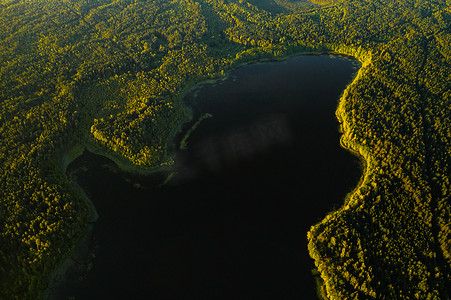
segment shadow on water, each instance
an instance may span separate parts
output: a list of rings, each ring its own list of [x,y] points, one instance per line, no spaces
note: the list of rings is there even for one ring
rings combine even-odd
[[[68,172],[84,189],[94,203],[100,216],[94,227],[90,243],[92,268],[81,282],[74,276],[59,291],[61,300],[73,296],[78,299],[314,299],[316,295],[314,279],[311,274],[313,263],[308,254],[306,232],[336,206],[341,205],[345,196],[356,184],[360,175],[357,159],[340,147],[337,121],[334,114],[339,96],[356,71],[357,63],[346,58],[323,56],[298,56],[285,61],[250,65],[234,70],[226,80],[205,85],[186,96],[185,102],[193,108],[195,119],[184,127],[185,133],[202,114],[209,113],[214,116],[203,120],[187,140],[188,149],[178,152],[174,171],[178,173],[164,186],[158,187],[168,174],[155,174],[146,178],[123,173],[108,159],[86,152],[69,166]]]

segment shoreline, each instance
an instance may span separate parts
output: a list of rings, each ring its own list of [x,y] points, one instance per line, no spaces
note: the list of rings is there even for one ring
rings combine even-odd
[[[42,299],[49,300],[58,300],[58,293],[60,288],[68,281],[70,273],[81,273],[89,268],[87,260],[88,260],[92,250],[89,244],[92,234],[94,227],[93,223],[89,223],[85,231],[76,245],[67,258],[54,270],[52,272],[48,281],[48,285],[42,294]],[[82,269],[77,272],[76,268],[78,266]],[[80,259],[84,261],[80,264]]]
[[[224,71],[224,75],[211,78],[201,78],[195,79],[191,82],[185,83],[185,87],[175,96],[175,101],[180,101],[183,108],[187,113],[185,119],[181,120],[180,124],[173,129],[169,141],[165,148],[174,150],[178,148],[175,144],[175,138],[181,131],[184,125],[193,120],[192,107],[185,105],[183,100],[186,95],[199,89],[204,85],[209,84],[214,84],[228,79],[231,72],[239,68],[249,65],[271,63],[282,62],[294,57],[301,56],[323,56],[321,55],[337,56],[361,62],[363,67],[363,62],[357,57],[341,52],[334,50],[323,50],[319,51],[302,51],[279,57],[268,57],[252,59],[230,66],[230,68]],[[150,175],[156,172],[171,168],[170,166],[142,167],[136,165],[102,146],[97,144],[89,135],[85,137],[83,142],[78,143],[63,152],[60,159],[60,164],[61,170],[65,173],[69,164],[75,160],[78,156],[82,155],[85,149],[91,152],[109,159],[116,163],[121,170],[132,174],[145,175]],[[161,161],[165,161],[168,158],[173,157],[174,153],[170,153]]]
[[[42,293],[42,299],[51,300],[57,300],[58,289],[67,281],[69,272],[73,271],[76,264],[78,264],[79,259],[87,257],[91,252],[88,245],[90,237],[91,237],[95,222],[98,220],[99,216],[93,202],[91,200],[87,195],[82,187],[75,181],[70,178],[69,179],[72,185],[79,195],[82,201],[84,201],[89,211],[89,217],[88,217],[85,231],[81,233],[80,237],[66,258],[50,273],[47,286]],[[78,143],[76,146],[70,149],[72,154],[78,154],[80,151],[73,151],[74,149],[79,150],[80,148]],[[75,159],[83,153],[82,151],[81,154],[76,156]]]
[[[355,73],[352,81],[351,81],[343,92],[338,101],[338,105],[335,114],[336,118],[340,124],[339,131],[342,134],[340,138],[340,146],[347,151],[356,157],[357,157],[360,163],[360,166],[362,173],[354,189],[349,192],[345,197],[343,207],[348,206],[351,200],[352,195],[364,184],[367,179],[370,167],[370,163],[371,161],[369,155],[360,147],[356,143],[351,141],[345,137],[346,129],[344,128],[349,128],[350,126],[346,121],[342,114],[343,108],[340,106],[348,96],[348,91],[349,87],[357,83],[361,75],[361,73],[365,71],[365,67],[370,62],[366,61],[367,62],[361,62],[362,64],[359,70]]]
[[[358,61],[362,64],[355,76],[353,81],[348,84],[345,90],[357,79],[360,71],[364,64],[362,60],[355,56],[334,50],[324,50],[320,51],[302,51],[279,57],[269,57],[252,59],[233,65],[216,78],[199,78],[186,83],[185,87],[175,96],[175,101],[180,101],[183,109],[187,112],[184,119],[175,127],[170,136],[170,140],[166,146],[170,153],[165,155],[163,162],[174,156],[177,149],[175,138],[182,130],[183,126],[189,123],[193,118],[193,114],[190,106],[186,106],[183,100],[186,95],[199,89],[204,85],[209,84],[213,84],[228,79],[230,74],[235,70],[242,67],[253,64],[258,64],[273,63],[285,61],[293,57],[313,55],[318,56],[324,55],[337,56]],[[170,171],[172,165],[166,165],[154,167],[140,167],[99,145],[87,134],[83,142],[77,143],[62,153],[60,160],[60,170],[65,174],[68,166],[86,150],[98,155],[106,157],[115,163],[121,171],[128,173],[146,176],[159,172]],[[50,274],[47,287],[42,294],[44,299],[53,299],[54,293],[51,291],[57,289],[67,280],[68,273],[75,264],[74,257],[80,256],[81,252],[85,250],[86,245],[94,227],[93,223],[99,218],[94,204],[89,198],[81,187],[74,181],[69,179],[82,198],[85,202],[90,212],[85,232],[81,234],[80,238],[74,245],[73,249],[63,261]],[[359,188],[365,177],[366,169],[363,169],[362,175],[356,188],[347,194],[343,206],[347,205],[349,201],[347,199]],[[358,152],[343,146],[340,139],[341,146],[361,159]],[[341,96],[338,102],[341,103]]]
[[[357,84],[357,82],[366,68],[371,62],[371,54],[369,58],[359,57],[362,59],[355,58],[360,61],[361,65],[359,69],[355,74],[353,79],[347,86],[338,100],[338,104],[335,113],[336,118],[340,124],[339,131],[342,134],[340,140],[340,147],[347,151],[352,155],[359,159],[361,169],[362,173],[355,187],[345,195],[343,203],[340,207],[326,214],[322,220],[316,224],[312,225],[311,229],[307,233],[308,247],[309,257],[313,260],[315,267],[312,271],[312,273],[315,278],[318,297],[322,300],[327,300],[326,290],[327,280],[327,274],[325,279],[321,271],[322,262],[315,259],[317,250],[312,243],[313,239],[311,237],[315,236],[322,225],[323,221],[338,213],[342,210],[346,210],[350,207],[353,195],[363,186],[367,183],[371,167],[371,158],[367,152],[358,144],[346,138],[345,133],[351,126],[343,116],[344,109],[340,106],[348,96],[348,91],[350,86]]]

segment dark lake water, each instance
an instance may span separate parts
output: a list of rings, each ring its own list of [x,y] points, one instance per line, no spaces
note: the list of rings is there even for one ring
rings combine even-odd
[[[354,61],[340,57],[320,56],[297,56],[284,61],[249,65],[234,70],[226,80],[213,84],[206,84],[184,97],[186,104],[192,107],[194,119],[181,130],[185,133],[202,114],[209,113],[214,116],[202,121],[188,139],[188,150],[178,150],[174,171],[179,173],[163,186],[158,188],[168,173],[142,177],[123,173],[108,159],[86,152],[69,166],[68,172],[85,190],[94,203],[100,216],[94,227],[89,246],[96,258],[79,258],[82,265],[92,263],[92,271],[83,274],[73,273],[58,293],[58,298],[63,299],[73,296],[77,299],[316,299],[315,279],[311,274],[313,263],[308,254],[306,234],[310,227],[321,220],[332,209],[341,205],[345,196],[357,183],[361,173],[357,159],[339,146],[338,124],[334,114],[340,95],[360,65]]]

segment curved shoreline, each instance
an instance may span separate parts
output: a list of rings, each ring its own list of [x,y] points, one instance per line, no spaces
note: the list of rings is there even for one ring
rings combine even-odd
[[[355,48],[344,46],[337,46],[329,45],[332,50],[310,51],[301,51],[278,57],[266,57],[248,60],[231,66],[226,70],[224,70],[224,75],[217,75],[218,77],[208,79],[204,78],[199,78],[195,79],[191,82],[187,82],[175,98],[175,101],[180,101],[186,111],[192,109],[184,104],[183,100],[186,95],[200,88],[206,84],[213,84],[228,79],[231,72],[237,69],[248,65],[261,64],[275,62],[283,62],[293,57],[310,55],[319,56],[323,55],[336,56],[358,61],[362,65],[352,81],[347,85],[343,93],[345,93],[347,89],[359,76],[360,70],[369,63],[368,57],[366,57],[371,55],[361,48]],[[144,175],[148,175],[168,168],[168,166],[148,167],[144,167],[138,166],[104,147],[98,144],[92,139],[90,133],[83,141],[76,144],[64,152],[60,160],[62,171],[65,172],[68,165],[83,153],[84,149],[101,156],[103,156],[115,162],[121,170],[130,173]],[[183,126],[192,120],[192,114],[188,113],[186,119],[180,121],[180,124],[173,129],[169,142],[165,147],[169,149],[176,135],[181,132]],[[162,161],[173,155],[173,152],[166,156]],[[342,95],[337,102],[337,106],[341,101]]]
[[[361,66],[354,78],[347,86],[338,100],[338,104],[335,115],[340,124],[339,130],[342,134],[340,141],[340,146],[347,151],[359,159],[362,172],[359,180],[354,189],[351,190],[344,198],[343,204],[338,208],[325,215],[323,219],[318,223],[313,225],[307,234],[309,256],[314,260],[315,268],[311,271],[316,280],[318,297],[322,300],[327,300],[326,288],[328,279],[327,274],[323,274],[322,269],[323,263],[315,258],[317,250],[315,246],[312,242],[311,236],[315,236],[320,228],[324,221],[343,210],[348,210],[351,204],[352,197],[360,188],[366,184],[369,178],[368,175],[370,173],[371,163],[371,159],[368,153],[364,151],[361,146],[345,137],[346,132],[350,129],[351,126],[343,116],[344,110],[340,105],[343,103],[348,96],[349,88],[353,85],[357,84],[357,82],[366,68],[371,62],[371,54],[367,54],[360,57]]]
[[[340,106],[345,100],[348,96],[348,89],[353,85],[357,84],[357,82],[365,70],[366,66],[371,62],[368,60],[361,62],[362,64],[359,70],[343,92],[339,99],[338,104],[335,115],[340,124],[340,131],[342,135],[340,139],[340,146],[347,151],[358,158],[360,162],[360,166],[362,171],[360,178],[354,189],[347,194],[345,198],[344,207],[350,204],[349,203],[353,194],[362,186],[363,186],[368,177],[370,166],[371,159],[367,153],[363,151],[362,147],[353,142],[345,138],[346,131],[350,126],[346,121],[346,120],[343,116],[343,110]]]
[[[226,80],[233,71],[238,68],[253,64],[261,64],[275,62],[281,62],[293,57],[309,55],[326,55],[343,57],[359,61],[362,64],[355,76],[352,82],[347,85],[342,95],[337,102],[339,104],[349,86],[354,83],[367,60],[362,56],[353,54],[359,53],[360,50],[349,51],[343,51],[344,48],[339,48],[341,51],[332,50],[315,52],[311,51],[298,52],[281,57],[260,58],[242,62],[229,68],[222,77],[211,79],[198,79],[193,82],[187,83],[177,96],[175,101],[181,101],[184,109],[191,108],[184,105],[183,98],[189,93],[200,88],[204,85]],[[144,167],[145,168],[136,165],[101,146],[96,145],[95,141],[88,137],[84,143],[77,143],[63,154],[60,160],[61,171],[66,174],[67,166],[83,153],[85,149],[91,152],[105,157],[111,160],[124,172],[142,175],[146,176],[156,172],[167,170],[172,166]],[[68,272],[75,263],[73,257],[79,255],[88,239],[93,228],[93,224],[98,218],[95,206],[83,190],[77,183],[72,181],[77,190],[81,192],[82,199],[84,200],[90,211],[90,215],[86,230],[75,244],[72,250],[59,266],[51,273],[48,286],[43,293],[43,299],[52,299],[52,289],[55,289],[67,279]],[[349,192],[343,205],[347,204],[347,200],[360,186],[364,181],[365,176],[367,172],[367,166],[366,161],[360,153],[344,146],[340,141],[341,146],[365,162],[365,169],[362,170],[362,175],[356,188]],[[181,132],[183,126],[192,120],[192,114],[188,114],[188,118],[181,121],[179,125],[174,128],[170,142],[165,146],[169,149],[176,135]],[[163,159],[163,161],[175,153],[175,148],[170,154]]]
[[[49,299],[47,300],[57,299],[54,291],[58,289],[67,279],[67,275],[77,262],[77,257],[83,257],[89,254],[86,248],[93,229],[94,229],[94,223],[98,220],[99,216],[94,204],[87,195],[84,190],[76,181],[69,179],[72,185],[78,193],[81,199],[86,205],[89,211],[89,215],[85,231],[81,235],[79,239],[76,243],[73,248],[67,256],[51,273],[48,280],[48,284],[46,288],[42,293],[42,299]],[[74,148],[70,148],[73,154],[73,161],[84,152],[79,153],[80,145],[76,145]],[[75,147],[77,151],[73,151]],[[64,167],[67,168],[68,164]]]

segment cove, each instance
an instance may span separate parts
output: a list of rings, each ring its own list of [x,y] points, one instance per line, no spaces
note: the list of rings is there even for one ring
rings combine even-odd
[[[96,206],[99,216],[87,245],[90,255],[80,256],[79,271],[71,271],[66,282],[52,295],[61,300],[72,296],[78,299],[316,299],[315,280],[311,273],[313,262],[308,255],[306,232],[330,211],[342,204],[347,193],[355,187],[360,175],[359,160],[340,147],[338,125],[335,115],[339,97],[359,67],[356,61],[336,56],[304,55],[290,58],[284,61],[251,64],[233,70],[226,79],[198,86],[185,96],[184,101],[192,110],[193,120],[185,125],[176,140],[176,146],[200,117],[208,114],[185,139],[186,149],[176,151],[176,163],[172,170],[144,177],[121,172],[111,160],[86,152],[69,165],[68,174],[77,181]],[[89,265],[90,272],[81,271]]]

